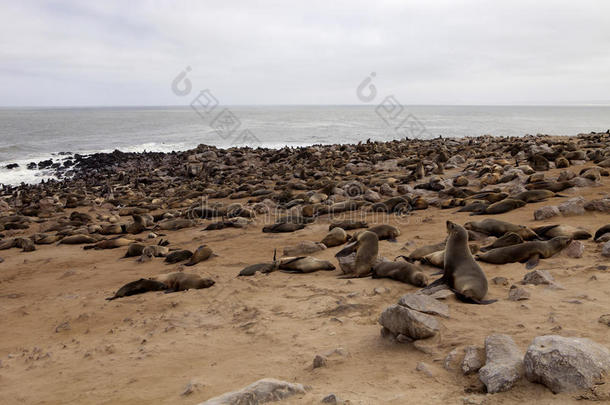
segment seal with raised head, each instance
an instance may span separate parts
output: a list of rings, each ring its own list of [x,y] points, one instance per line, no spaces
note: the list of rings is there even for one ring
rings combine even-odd
[[[525,242],[515,245],[494,249],[476,256],[478,260],[494,264],[502,264],[518,262],[527,262],[526,268],[530,269],[534,267],[538,264],[540,258],[546,258],[550,257],[564,249],[572,241],[572,237],[562,236],[558,236],[548,241],[533,241]]]
[[[354,277],[363,277],[368,275],[371,271],[373,264],[377,258],[379,239],[376,233],[368,231],[365,231],[358,234],[356,240],[345,247],[334,256],[337,258],[350,255],[355,251],[356,253],[354,268]]]
[[[382,261],[375,265],[372,270],[372,278],[387,278],[406,283],[419,287],[425,287],[428,281],[427,277],[417,265],[406,261]]]
[[[446,223],[448,234],[444,258],[444,267],[443,276],[439,279],[430,284],[427,288],[442,284],[447,284],[455,294],[457,298],[465,302],[480,304],[489,304],[497,300],[483,300],[488,291],[488,285],[486,277],[483,271],[479,265],[474,259],[468,246],[468,234],[465,228],[448,220]]]
[[[106,298],[106,300],[113,300],[115,299],[133,295],[140,294],[152,291],[161,291],[167,289],[167,285],[162,282],[154,280],[146,279],[138,279],[140,280],[133,281],[124,285],[111,297]]]

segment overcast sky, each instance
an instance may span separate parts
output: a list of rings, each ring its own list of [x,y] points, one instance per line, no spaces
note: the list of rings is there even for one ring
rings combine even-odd
[[[356,96],[356,87],[372,72],[377,73],[373,83],[381,97],[392,94],[403,104],[550,104],[604,102],[610,100],[610,1],[589,1],[329,1],[161,1],[49,1],[0,1],[0,106],[157,105],[187,105],[199,91],[208,88],[222,104],[363,104]],[[192,92],[180,97],[171,90],[172,80],[189,65]]]

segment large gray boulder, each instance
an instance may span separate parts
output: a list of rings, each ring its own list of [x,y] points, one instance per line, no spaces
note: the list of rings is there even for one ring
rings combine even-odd
[[[537,336],[527,350],[524,360],[525,375],[529,381],[541,383],[556,393],[591,388],[603,379],[610,371],[610,350],[604,346],[585,338],[575,338],[553,335]]]
[[[448,318],[449,316],[449,308],[447,304],[441,302],[430,296],[421,294],[407,293],[400,298],[398,302],[399,305],[424,313],[434,315],[439,315]]]
[[[403,306],[394,304],[385,309],[380,316],[379,323],[395,335],[404,335],[412,339],[424,339],[434,336],[440,329],[440,324],[435,318],[429,315],[407,308]]]
[[[230,392],[214,398],[204,401],[198,405],[211,405],[260,404],[268,402],[277,401],[299,394],[305,394],[306,387],[300,384],[287,382],[271,378],[266,378],[257,381],[237,391]]]
[[[488,393],[495,393],[509,390],[523,375],[523,354],[510,336],[502,334],[494,334],[489,336],[485,340],[486,363],[479,371],[479,378],[485,385]]]

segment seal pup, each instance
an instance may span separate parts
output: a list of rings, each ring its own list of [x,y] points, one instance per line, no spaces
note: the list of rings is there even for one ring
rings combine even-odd
[[[551,225],[538,227],[533,229],[540,237],[547,239],[551,239],[558,236],[565,236],[570,237],[575,240],[583,240],[591,238],[591,234],[585,230],[581,228],[568,225],[557,224],[559,225]]]
[[[155,280],[145,279],[140,279],[126,284],[119,289],[114,295],[114,296],[106,298],[106,300],[112,300],[128,296],[145,293],[151,291],[161,291],[167,289],[167,285],[161,282]]]
[[[210,258],[213,254],[212,249],[210,248],[206,245],[202,245],[198,247],[190,258],[189,262],[185,263],[186,266],[192,266],[202,261],[204,261]]]
[[[468,234],[465,228],[448,220],[446,223],[448,235],[444,260],[444,267],[443,276],[435,281],[426,288],[430,288],[442,284],[446,284],[455,294],[457,298],[464,302],[480,304],[489,304],[498,300],[483,300],[488,291],[488,285],[486,277],[480,266],[474,259],[468,246]]]
[[[169,264],[172,264],[189,259],[193,254],[194,253],[189,250],[184,249],[182,250],[177,250],[170,253],[166,256],[164,261]]]
[[[174,273],[165,274],[153,277],[150,279],[167,285],[166,293],[185,291],[191,289],[199,289],[208,288],[214,285],[216,283],[211,279],[202,277],[196,274],[179,272],[172,272]]]
[[[319,259],[309,256],[302,256],[300,257],[289,257],[280,259],[279,268],[282,272],[291,273],[309,273],[321,270],[325,270],[330,271],[335,270],[335,266],[328,261]]]
[[[428,282],[427,276],[423,272],[417,265],[406,261],[381,261],[372,268],[372,278],[387,278],[420,287],[425,287]]]
[[[348,236],[344,229],[339,227],[335,227],[320,241],[328,248],[338,246],[344,244],[348,240]]]
[[[347,256],[355,251],[356,253],[354,268],[354,277],[362,277],[366,276],[371,272],[372,266],[376,259],[377,259],[379,239],[376,233],[368,231],[365,231],[358,234],[356,240],[345,247],[335,255],[336,258]]]
[[[250,265],[241,270],[238,276],[251,276],[258,272],[262,272],[260,273],[265,274],[278,270],[280,262],[276,258],[277,249],[274,249],[273,261],[269,262],[261,263]]]
[[[572,238],[565,236],[559,236],[547,241],[534,241],[524,242],[520,244],[494,249],[476,256],[477,260],[494,264],[502,264],[518,262],[526,262],[526,269],[534,268],[539,262],[539,258],[548,258],[561,251],[571,243]]]

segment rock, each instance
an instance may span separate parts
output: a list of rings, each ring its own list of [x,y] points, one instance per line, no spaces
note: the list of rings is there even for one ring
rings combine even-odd
[[[395,304],[390,306],[383,311],[379,319],[379,323],[395,335],[403,334],[413,339],[424,339],[436,335],[440,328],[439,322],[432,316]]]
[[[457,154],[448,159],[447,164],[452,164],[450,165],[458,166],[466,162],[465,158],[458,154]]]
[[[220,396],[210,399],[199,404],[200,405],[223,405],[246,404],[260,404],[274,401],[278,401],[298,394],[305,394],[306,388],[302,384],[286,382],[270,378],[266,378],[257,381],[252,384],[237,391],[226,393]]]
[[[423,362],[418,362],[416,366],[416,371],[419,371],[423,373],[427,376],[429,377],[433,377],[434,375],[430,368],[430,367],[427,363]]]
[[[370,189],[366,191],[363,197],[365,200],[370,202],[375,203],[381,201],[382,198],[381,197],[378,193]]]
[[[530,272],[526,273],[521,283],[524,284],[541,285],[545,285],[558,286],[551,274],[545,270],[535,270]]]
[[[429,295],[432,298],[439,300],[443,300],[455,294],[449,289],[447,288],[443,288],[436,291]]]
[[[393,196],[395,193],[395,191],[388,183],[384,183],[380,188],[380,194],[387,196]]]
[[[598,322],[606,325],[609,327],[610,327],[610,314],[604,314],[603,316],[602,314],[598,320]]]
[[[527,300],[530,298],[530,292],[525,289],[525,288],[514,285],[512,285],[509,291],[508,299],[512,301]]]
[[[544,206],[534,211],[534,219],[537,220],[543,220],[554,217],[560,215],[560,211],[558,207],[556,206]]]
[[[325,356],[317,355],[314,357],[313,364],[313,369],[326,366],[327,362],[327,358]]]
[[[485,405],[489,403],[488,399],[485,397],[475,396],[471,396],[469,397],[463,397],[462,400],[464,405]]]
[[[602,248],[602,256],[606,257],[610,257],[610,241],[606,242],[605,242]]]
[[[437,300],[429,296],[420,294],[408,293],[399,298],[398,305],[399,305],[421,312],[433,315],[439,315],[448,318],[449,316],[449,309],[448,305]]]
[[[584,205],[585,201],[583,197],[579,196],[578,197],[572,198],[560,204],[559,204],[558,208],[562,215],[566,216],[573,215],[583,215],[585,212]]]
[[[457,348],[448,353],[443,362],[443,366],[445,370],[450,371],[454,370],[457,366],[459,362],[459,352]]]
[[[588,211],[597,211],[605,213],[610,213],[610,198],[602,198],[604,199],[599,199],[588,201],[590,202],[585,203],[584,208]]]
[[[485,385],[488,393],[495,393],[509,390],[523,375],[523,356],[513,340],[510,336],[501,334],[495,334],[488,336],[485,340],[486,363],[479,371],[479,378]]]
[[[183,396],[187,396],[200,389],[204,386],[204,385],[196,381],[190,381],[186,386],[185,388],[180,395]]]
[[[323,398],[321,402],[327,404],[342,404],[345,402],[339,398],[336,394],[332,393]]]
[[[310,241],[301,241],[295,245],[286,247],[284,248],[283,253],[284,256],[295,256],[308,255],[326,249],[326,246],[322,243]]]
[[[390,289],[383,287],[375,287],[373,291],[373,295],[380,295],[391,292],[390,291]]]
[[[578,240],[574,240],[565,248],[564,252],[568,257],[575,258],[581,258],[584,252],[584,244]]]
[[[574,178],[577,175],[573,172],[568,170],[564,170],[559,173],[559,175],[557,181],[560,182],[568,181]]]
[[[461,366],[462,372],[466,375],[474,373],[478,371],[483,366],[483,362],[481,350],[475,346],[469,345],[464,348],[464,357],[462,361]]]
[[[65,321],[56,326],[55,331],[57,333],[64,331],[67,331],[71,329],[70,323],[67,321]]]
[[[509,284],[508,279],[505,277],[497,276],[499,277],[494,277],[492,280],[493,283],[497,285],[503,285],[505,286]]]
[[[525,377],[530,381],[540,383],[548,387],[553,393],[557,393],[582,389],[591,389],[596,384],[601,381],[610,370],[610,350],[605,347],[586,338],[576,338],[553,335],[537,336],[528,348],[524,358]]]

